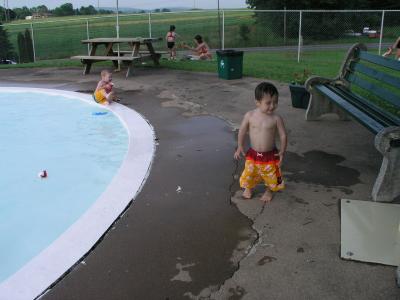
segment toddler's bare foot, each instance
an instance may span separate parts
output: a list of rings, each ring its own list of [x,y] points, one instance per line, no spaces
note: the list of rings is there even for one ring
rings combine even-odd
[[[273,195],[271,191],[270,190],[266,190],[264,194],[263,195],[260,200],[264,202],[268,202],[267,203],[271,201],[273,197]]]
[[[246,188],[243,193],[242,196],[244,199],[251,199],[252,196],[251,189],[248,189]]]

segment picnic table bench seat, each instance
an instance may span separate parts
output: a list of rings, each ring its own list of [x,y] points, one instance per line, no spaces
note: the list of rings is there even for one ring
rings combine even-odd
[[[369,53],[363,44],[355,44],[349,50],[337,77],[332,79],[316,76],[310,77],[304,84],[311,95],[306,114],[306,121],[318,120],[323,115],[329,113],[336,113],[342,121],[351,117],[375,134],[375,147],[383,156],[383,161],[372,191],[372,197],[374,201],[391,202],[400,198],[400,65],[400,61],[393,60]]]
[[[81,55],[77,56],[72,56],[71,59],[89,60],[98,61],[119,61],[117,60],[124,61],[130,61],[141,58],[139,57],[141,56],[96,56],[84,55]]]
[[[137,60],[140,60],[144,57],[138,56],[114,56],[116,55],[111,56],[105,55],[101,56],[91,55],[79,55],[77,56],[72,56],[71,59],[79,59],[85,66],[83,73],[85,75],[89,73],[93,62],[108,61],[112,61],[114,65],[115,68],[118,68],[118,61],[122,61],[123,63],[128,65],[128,68],[126,73],[126,77],[129,77],[132,73],[132,66],[133,62]]]
[[[125,50],[120,50],[120,54],[131,54],[132,52],[133,51]],[[145,54],[150,54],[150,51],[146,50],[140,50],[138,53],[142,55]],[[160,54],[160,55],[164,54],[168,54],[170,52],[166,51],[155,51],[156,54]]]
[[[162,52],[155,52],[152,42],[161,40],[161,38],[153,38],[131,37],[122,38],[116,37],[118,38],[97,38],[82,40],[81,43],[89,45],[88,50],[90,49],[88,55],[84,55],[72,56],[71,59],[79,59],[84,65],[83,75],[89,74],[92,64],[101,61],[112,61],[115,68],[119,68],[121,62],[128,66],[126,77],[132,75],[135,62],[143,62],[146,60],[152,60],[155,65],[159,65],[159,60],[161,56]],[[125,44],[132,50],[126,51],[115,51],[114,47],[121,44]],[[96,55],[96,53],[98,46],[104,46],[104,50],[103,55]],[[145,51],[141,50],[141,46],[145,46],[147,48]]]

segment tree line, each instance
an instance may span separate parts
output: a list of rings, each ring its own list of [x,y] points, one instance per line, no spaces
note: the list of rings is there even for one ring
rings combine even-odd
[[[34,53],[32,37],[30,29],[25,29],[25,33],[19,32],[17,38],[18,53],[15,52],[13,46],[10,42],[8,32],[4,28],[0,21],[0,60],[15,60],[21,63],[34,62]]]
[[[364,27],[379,29],[382,13],[358,13],[343,15],[345,14],[334,12],[329,12],[329,10],[388,10],[400,8],[400,2],[396,0],[321,0],[317,1],[313,0],[245,0],[250,8],[258,10],[327,10],[327,12],[321,13],[311,13],[303,14],[302,23],[302,28],[306,29],[307,38],[315,40],[325,40],[336,39],[345,36],[346,32],[361,32]],[[256,24],[262,24],[261,28],[271,28],[274,35],[278,37],[297,38],[299,29],[299,14],[295,12],[266,14],[262,12],[256,12],[254,16]],[[385,17],[385,27],[400,26],[400,19],[398,14],[387,14]],[[250,32],[252,28],[243,28]]]
[[[261,10],[275,10],[288,9],[297,10],[306,9],[311,10],[315,9],[334,10],[364,10],[368,9],[373,10],[381,10],[400,9],[400,2],[397,0],[354,0],[350,1],[346,0],[321,0],[317,1],[313,0],[246,0],[246,4],[248,4],[250,8]]]
[[[99,9],[98,11],[93,5],[86,6],[82,6],[79,8],[74,8],[71,3],[65,3],[53,9],[49,9],[46,5],[42,5],[35,7],[29,8],[25,6],[19,8],[7,9],[4,7],[0,6],[0,22],[16,20],[21,19],[25,19],[27,16],[31,16],[35,14],[44,15],[61,16],[84,15],[107,14],[114,13],[110,10]]]

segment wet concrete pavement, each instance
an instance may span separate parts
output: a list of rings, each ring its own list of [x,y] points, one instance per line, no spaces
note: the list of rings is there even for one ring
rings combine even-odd
[[[114,81],[124,103],[145,115],[154,126],[159,143],[154,164],[146,185],[134,203],[93,251],[49,292],[43,299],[369,299],[400,299],[400,291],[395,287],[393,267],[344,261],[339,258],[340,234],[339,198],[367,200],[380,165],[381,158],[373,146],[373,135],[355,122],[338,122],[332,119],[321,122],[304,122],[304,111],[291,108],[287,85],[276,83],[280,93],[279,113],[284,117],[289,134],[289,145],[283,168],[288,188],[276,195],[272,203],[264,206],[259,200],[259,194],[251,201],[240,200],[240,192],[230,194],[238,190],[237,179],[241,171],[232,160],[235,138],[232,129],[237,128],[244,113],[254,107],[253,98],[254,87],[261,80],[252,78],[230,81],[218,80],[214,74],[200,74],[158,69],[140,69],[135,76],[125,81],[122,74],[114,74]],[[81,69],[45,70],[0,70],[0,79],[18,84],[86,91],[93,89],[98,76],[80,76]],[[256,231],[259,237],[249,250],[248,245],[254,241]],[[241,267],[235,272],[238,259]],[[183,191],[177,193],[178,185]]]
[[[229,155],[233,146],[233,133],[224,122],[216,118],[204,116],[187,119],[182,117],[177,109],[163,109],[149,94],[136,95],[133,107],[148,118],[156,132],[158,146],[150,175],[142,191],[110,233],[85,260],[86,264],[80,266],[67,276],[46,295],[45,299],[181,299],[185,293],[197,295],[204,286],[218,285],[233,274],[237,267],[231,260],[232,253],[240,240],[251,240],[250,222],[230,204],[230,193],[228,189],[232,181],[233,166]],[[120,95],[125,99],[134,99],[127,92]]]

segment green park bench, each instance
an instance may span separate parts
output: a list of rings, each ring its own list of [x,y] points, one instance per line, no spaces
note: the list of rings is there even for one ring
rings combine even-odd
[[[400,61],[395,60],[368,53],[366,47],[362,44],[355,44],[349,50],[337,77],[332,79],[315,76],[309,78],[305,84],[311,95],[310,101],[306,113],[306,121],[318,120],[321,115],[329,113],[336,113],[342,121],[350,116],[375,134],[375,147],[383,156],[383,161],[372,191],[372,197],[374,201],[391,202],[400,198],[400,65]]]

